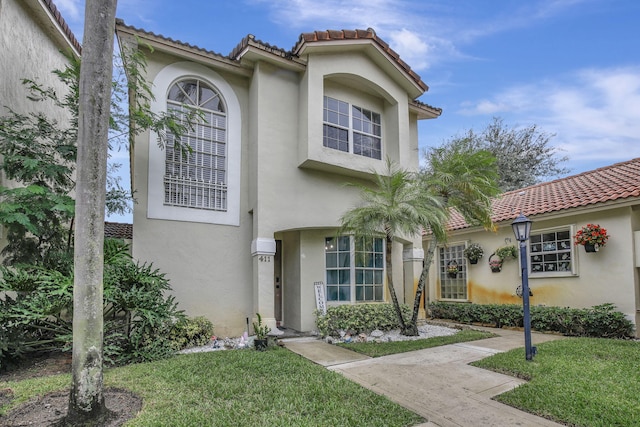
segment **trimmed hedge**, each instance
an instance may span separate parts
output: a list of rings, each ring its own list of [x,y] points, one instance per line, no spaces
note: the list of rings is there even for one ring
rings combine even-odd
[[[338,336],[341,331],[348,331],[353,334],[368,333],[376,329],[386,331],[400,328],[396,313],[392,304],[361,304],[351,305],[348,304],[344,305],[328,307],[326,315],[322,315],[320,312],[316,311],[316,324],[320,333],[324,336]],[[401,309],[403,314],[404,319],[410,319],[411,313],[411,309],[406,305],[401,305]]]
[[[615,310],[615,306],[610,302],[589,308],[581,308],[534,306],[530,308],[531,326],[533,330],[555,332],[570,336],[577,336],[611,338],[625,338],[633,336],[633,323],[626,318],[623,313]],[[523,307],[519,305],[507,305],[493,304],[489,305],[439,302],[429,304],[430,315],[435,318],[452,320],[463,323],[478,323],[499,328],[504,327],[523,327]]]

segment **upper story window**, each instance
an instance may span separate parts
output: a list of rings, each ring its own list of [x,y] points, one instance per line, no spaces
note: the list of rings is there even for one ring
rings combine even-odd
[[[165,151],[164,200],[165,205],[221,211],[227,211],[227,119],[225,106],[220,94],[213,87],[198,79],[185,79],[177,82],[170,87],[167,98],[167,109],[178,113],[184,124],[185,116],[189,111],[194,110],[201,114],[194,126],[181,137],[180,143],[185,147],[190,147],[190,151],[181,149],[173,135],[168,135]]]
[[[543,231],[530,235],[529,246],[529,252],[530,270],[532,275],[547,273],[572,273],[574,267],[573,263],[572,234],[569,228]]]
[[[323,146],[376,159],[382,159],[381,128],[381,119],[380,114],[330,97],[324,96],[323,119],[324,124],[323,133]]]

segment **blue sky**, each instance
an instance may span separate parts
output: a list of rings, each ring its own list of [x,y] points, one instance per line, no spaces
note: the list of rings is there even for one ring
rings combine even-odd
[[[422,122],[419,129],[420,147],[435,146],[470,129],[480,131],[495,117],[501,117],[510,128],[535,124],[544,132],[555,134],[550,143],[570,159],[565,165],[573,174],[640,156],[640,1],[631,0],[352,0],[234,0],[119,0],[117,16],[131,25],[226,55],[249,33],[270,44],[290,50],[301,33],[314,30],[372,28],[420,75],[431,89],[418,100],[443,109],[442,117]],[[84,0],[53,0],[75,33],[81,40]]]

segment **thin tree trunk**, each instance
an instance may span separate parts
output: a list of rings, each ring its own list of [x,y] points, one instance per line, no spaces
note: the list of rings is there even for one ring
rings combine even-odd
[[[424,261],[423,267],[416,291],[413,308],[412,317],[410,323],[406,326],[409,328],[415,328],[417,336],[417,321],[419,310],[420,301],[424,291],[426,281],[438,242],[436,238],[432,236]]]
[[[117,0],[87,0],[85,8],[85,25],[79,87],[79,110],[76,203],[75,222],[73,342],[72,373],[73,379],[66,422],[70,425],[99,425],[106,412],[103,393],[103,254],[107,154],[115,15]]]
[[[387,283],[393,305],[396,312],[402,333],[404,333],[405,328],[405,324],[404,319],[402,315],[402,311],[398,301],[393,282],[392,275],[393,277],[392,262],[392,240],[388,235],[386,238],[386,254],[385,259],[387,274]]]

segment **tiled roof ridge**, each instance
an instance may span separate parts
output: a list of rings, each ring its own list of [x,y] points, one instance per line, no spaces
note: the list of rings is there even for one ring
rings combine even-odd
[[[232,59],[229,57],[224,55],[217,52],[202,48],[198,46],[159,34],[130,25],[126,24],[122,18],[116,18],[116,24],[124,28],[131,30],[156,38],[173,43],[181,45],[190,49],[196,50],[207,54],[217,56],[221,58],[228,59]]]
[[[60,12],[57,8],[52,0],[42,0],[47,7],[52,15],[60,26],[65,35],[66,35],[73,46],[78,52],[81,52],[82,48],[80,43],[75,36],[71,30],[63,17]]]
[[[308,32],[301,34],[298,41],[291,50],[296,53],[303,43],[307,43],[328,41],[343,40],[366,39],[372,40],[377,43],[380,48],[388,55],[413,79],[415,83],[419,85],[423,91],[428,91],[428,86],[422,80],[420,76],[412,70],[410,66],[400,58],[400,55],[391,48],[388,43],[378,36],[373,28],[369,28],[365,30],[360,29],[350,30],[329,30]]]
[[[249,46],[250,42],[253,42],[259,47],[263,50],[276,55],[280,56],[284,58],[292,58],[293,56],[292,52],[279,47],[268,43],[256,38],[254,34],[248,34],[236,46],[229,55],[230,58],[237,59],[241,52]]]

